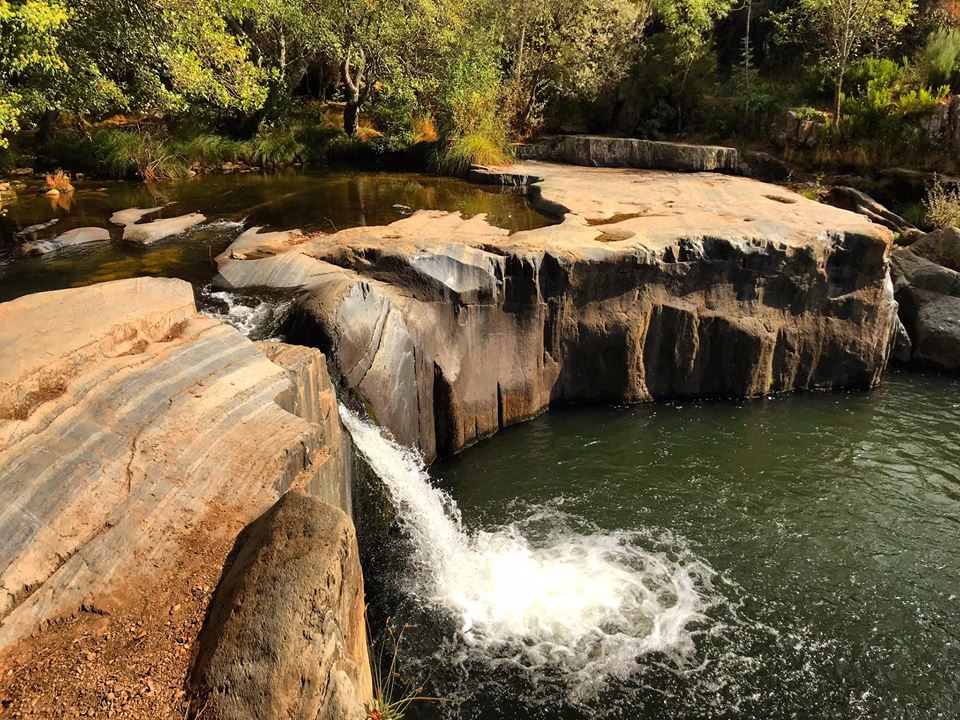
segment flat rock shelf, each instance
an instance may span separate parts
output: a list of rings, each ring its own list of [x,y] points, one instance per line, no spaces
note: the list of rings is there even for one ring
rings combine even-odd
[[[220,286],[236,290],[267,287],[303,291],[292,315],[289,338],[319,347],[331,357],[346,386],[357,393],[401,443],[419,447],[428,458],[453,453],[509,424],[528,419],[554,403],[639,401],[678,397],[747,396],[815,388],[876,386],[886,365],[896,308],[887,265],[893,234],[861,216],[814,202],[780,187],[740,177],[711,174],[580,167],[528,161],[508,168],[474,169],[473,179],[527,187],[535,205],[563,219],[559,224],[510,234],[489,224],[484,218],[429,210],[384,226],[356,228],[330,234],[244,235],[218,257]]]

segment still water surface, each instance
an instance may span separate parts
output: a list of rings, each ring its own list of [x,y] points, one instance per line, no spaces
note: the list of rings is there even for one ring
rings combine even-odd
[[[328,232],[354,226],[389,224],[418,209],[456,210],[470,216],[484,211],[492,224],[512,230],[528,229],[549,223],[521,195],[479,186],[455,179],[408,173],[330,171],[320,174],[296,173],[274,175],[248,174],[199,176],[188,181],[150,184],[125,182],[80,183],[75,193],[52,199],[41,196],[37,186],[24,193],[0,215],[0,302],[33,292],[139,276],[165,276],[186,279],[199,288],[208,283],[217,271],[213,260],[245,227],[260,226],[278,230],[295,229]],[[146,247],[120,241],[122,228],[109,222],[112,212],[131,207],[165,207],[149,219],[201,212],[208,221],[187,232]],[[54,219],[58,221],[30,237],[49,239],[75,227],[94,226],[111,229],[112,242],[71,248],[39,257],[19,257],[17,249],[23,238],[16,233]]]

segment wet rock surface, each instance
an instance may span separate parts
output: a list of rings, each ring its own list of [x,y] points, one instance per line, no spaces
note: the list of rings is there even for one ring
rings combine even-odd
[[[333,360],[346,386],[357,392],[401,442],[419,446],[428,457],[455,452],[502,427],[532,417],[553,403],[639,401],[671,397],[748,396],[807,388],[871,387],[880,381],[894,328],[895,310],[886,267],[892,233],[860,216],[808,200],[785,189],[738,177],[576,167],[532,162],[486,171],[489,181],[528,186],[535,202],[564,218],[561,224],[510,235],[478,218],[424,211],[389,225],[262,242],[247,261],[224,253],[220,258],[220,283],[231,288],[273,287],[304,290],[287,336],[321,347]]]
[[[20,247],[25,254],[44,254],[60,250],[69,247],[95,242],[103,242],[111,240],[108,229],[96,227],[81,227],[66,232],[51,239],[26,242]]]

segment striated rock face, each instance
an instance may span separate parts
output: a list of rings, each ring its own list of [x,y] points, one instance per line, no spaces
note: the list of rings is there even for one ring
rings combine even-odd
[[[205,628],[198,639],[198,653],[190,683],[196,717],[212,717],[221,720],[285,720],[292,718],[307,720],[355,720],[364,716],[364,704],[372,701],[372,685],[365,630],[363,584],[354,526],[341,510],[306,495],[290,491],[268,512],[248,527],[236,551],[235,560],[219,585]]]
[[[241,260],[227,251],[220,259],[221,283],[236,288],[265,286],[305,289],[289,333],[298,340],[318,345],[333,359],[346,385],[355,390],[401,442],[419,446],[429,456],[454,452],[504,426],[534,416],[552,403],[641,401],[669,397],[750,396],[808,388],[871,387],[882,378],[896,313],[886,267],[891,234],[867,219],[752,180],[708,174],[677,174],[526,163],[490,173],[492,178],[530,186],[535,201],[566,217],[560,225],[510,235],[478,218],[424,211],[385,227],[356,228],[331,235],[246,246]]]
[[[897,300],[900,306],[900,319],[908,336],[908,344],[901,340],[898,359],[908,359],[952,370],[960,369],[960,229],[949,229],[927,234],[908,247],[895,247],[892,256],[892,268]]]
[[[0,649],[58,617],[83,608],[109,614],[113,608],[137,606],[144,588],[162,577],[170,584],[182,582],[174,558],[188,550],[185,538],[199,521],[217,514],[216,532],[232,539],[241,525],[262,514],[288,488],[300,488],[350,509],[349,446],[341,430],[323,356],[317,350],[274,345],[261,350],[233,328],[197,315],[191,285],[180,280],[144,278],[27,296],[0,306]]]

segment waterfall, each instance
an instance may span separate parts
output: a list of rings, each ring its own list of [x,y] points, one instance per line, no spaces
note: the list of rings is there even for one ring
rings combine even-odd
[[[199,292],[203,307],[202,314],[222,320],[231,325],[253,340],[268,340],[279,339],[278,335],[280,328],[295,303],[292,298],[263,298],[241,295],[227,291],[219,291],[210,286],[206,286]]]
[[[449,495],[433,485],[420,453],[397,443],[386,432],[341,405],[341,418],[353,437],[356,447],[388,488],[402,528],[411,540],[415,570],[408,589],[419,600],[455,617],[463,643],[474,657],[480,653],[503,662],[504,657],[523,667],[552,668],[567,676],[574,692],[596,692],[606,679],[632,675],[644,655],[655,653],[680,666],[694,655],[694,627],[706,622],[711,569],[696,557],[667,552],[649,535],[635,532],[609,532],[575,523],[554,508],[530,507],[527,521],[482,531],[466,528],[457,505]]]

